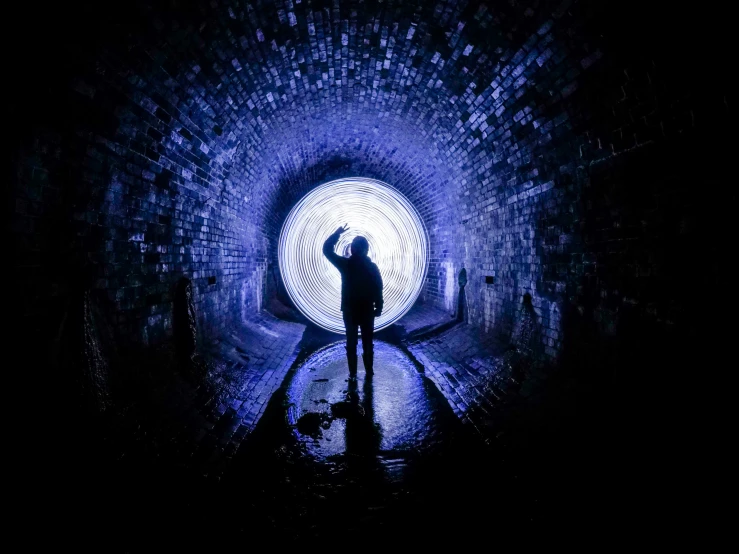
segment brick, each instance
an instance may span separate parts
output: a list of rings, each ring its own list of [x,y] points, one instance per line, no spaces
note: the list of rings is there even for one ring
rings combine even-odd
[[[170,295],[181,276],[193,279],[201,333],[207,338],[260,311],[276,290],[267,286],[267,275],[279,278],[276,255],[280,226],[290,208],[315,185],[335,177],[362,175],[379,178],[400,189],[419,210],[430,235],[430,262],[422,299],[437,310],[452,313],[458,289],[454,280],[463,266],[468,271],[467,320],[485,332],[510,333],[523,293],[559,306],[582,305],[583,287],[597,277],[595,297],[612,293],[645,313],[650,300],[637,292],[661,290],[660,263],[637,260],[639,249],[658,255],[676,236],[682,209],[649,192],[681,177],[642,179],[627,159],[646,149],[702,135],[730,137],[728,96],[719,88],[721,70],[716,77],[687,80],[657,51],[647,53],[631,33],[614,33],[614,44],[600,39],[609,17],[591,19],[574,9],[551,15],[525,1],[499,22],[449,12],[441,23],[430,3],[409,1],[402,11],[368,5],[352,16],[351,32],[333,11],[314,11],[297,2],[289,11],[272,4],[258,5],[251,31],[233,32],[235,10],[225,2],[206,6],[191,29],[176,41],[172,23],[138,22],[150,32],[133,32],[125,45],[102,42],[99,49],[81,52],[75,75],[53,80],[59,91],[19,112],[32,117],[37,103],[56,115],[28,125],[32,147],[19,148],[11,228],[18,244],[41,236],[34,254],[18,253],[13,273],[22,284],[37,271],[46,276],[34,294],[41,303],[68,289],[56,267],[68,259],[91,260],[107,281],[105,291],[121,310],[121,336],[157,342],[170,328],[169,320],[159,320],[147,335],[152,310],[170,311]],[[158,290],[128,285],[130,275],[152,276]],[[694,60],[719,58],[720,50],[694,45]],[[548,336],[546,355],[557,358],[559,342]],[[574,261],[577,254],[603,253],[596,261]],[[515,32],[494,27],[516,19]],[[690,204],[686,184],[674,193]],[[60,61],[67,53],[63,44],[53,43]],[[648,192],[636,193],[628,187],[637,181]],[[646,242],[638,228],[661,240]],[[703,156],[719,168],[721,156]],[[207,285],[208,277],[218,274],[217,285]],[[612,251],[625,243],[642,246]],[[39,326],[30,310],[27,324]],[[553,331],[564,334],[556,318]],[[401,12],[414,13],[411,24]]]

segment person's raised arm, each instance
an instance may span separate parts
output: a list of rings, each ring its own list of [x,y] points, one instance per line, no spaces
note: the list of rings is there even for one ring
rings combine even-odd
[[[334,266],[341,271],[346,267],[348,260],[345,258],[335,253],[334,249],[339,239],[340,235],[348,230],[348,227],[345,225],[340,227],[331,235],[325,240],[323,247],[323,253]]]

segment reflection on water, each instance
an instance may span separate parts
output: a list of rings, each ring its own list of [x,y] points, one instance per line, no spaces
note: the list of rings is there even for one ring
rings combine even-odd
[[[457,511],[460,491],[480,491],[480,476],[488,473],[479,441],[459,421],[440,392],[425,378],[402,350],[390,343],[375,341],[374,375],[368,377],[360,364],[357,378],[350,380],[343,343],[334,343],[317,350],[307,345],[299,363],[274,397],[246,447],[241,449],[225,478],[224,487],[251,500],[267,527],[286,536],[338,537],[372,530],[377,526],[399,530],[419,526],[431,514],[454,526],[453,520],[463,517],[468,521],[470,516]]]
[[[375,375],[369,379],[360,364],[357,380],[349,380],[343,344],[337,343],[316,351],[316,340],[304,338],[298,360],[283,385],[268,402],[260,422],[234,454],[220,480],[205,480],[185,467],[187,453],[183,453],[183,465],[139,462],[139,458],[124,457],[121,467],[101,466],[92,471],[88,463],[80,472],[98,494],[88,494],[87,518],[104,537],[125,535],[131,550],[139,549],[153,534],[171,540],[175,528],[183,546],[191,549],[196,536],[212,547],[213,541],[241,539],[246,546],[261,538],[281,543],[293,539],[324,539],[332,544],[363,545],[372,538],[407,537],[438,547],[438,533],[456,534],[459,529],[483,530],[492,520],[505,529],[504,519],[529,525],[532,512],[531,495],[517,476],[492,457],[480,439],[459,421],[440,392],[418,370],[399,348],[376,340]],[[218,449],[204,442],[204,453]]]
[[[361,367],[357,379],[349,379],[343,344],[339,343],[329,346],[313,355],[296,372],[287,390],[288,422],[293,426],[296,437],[305,446],[307,453],[317,461],[338,462],[347,457],[376,457],[379,462],[393,469],[392,473],[396,476],[408,457],[434,447],[440,439],[443,425],[448,425],[449,409],[429,396],[428,385],[405,354],[395,346],[378,341],[375,347],[375,376],[367,376]]]

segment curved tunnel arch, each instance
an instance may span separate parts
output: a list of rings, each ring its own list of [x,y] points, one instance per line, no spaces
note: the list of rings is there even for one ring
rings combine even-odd
[[[721,347],[730,344],[724,299],[706,302],[706,291],[731,291],[725,266],[733,235],[722,227],[733,220],[733,100],[728,93],[730,19],[711,7],[652,7],[643,2],[564,0],[477,1],[435,0],[254,0],[136,1],[44,6],[25,1],[12,25],[7,85],[12,155],[8,206],[12,245],[11,328],[20,338],[10,344],[48,370],[56,342],[71,337],[67,355],[81,344],[71,326],[107,320],[114,330],[86,343],[91,349],[108,341],[121,353],[157,364],[149,346],[170,345],[176,284],[191,286],[199,334],[203,342],[246,327],[273,300],[278,234],[290,207],[314,187],[329,180],[358,174],[396,186],[418,209],[430,236],[430,262],[422,301],[451,314],[458,299],[466,302],[450,343],[412,347],[458,417],[467,417],[497,441],[509,420],[547,418],[546,399],[568,411],[573,449],[555,465],[538,463],[554,451],[548,447],[520,458],[538,476],[546,464],[550,481],[571,485],[556,470],[570,471],[585,489],[601,493],[587,478],[605,466],[602,476],[620,475],[629,513],[642,490],[657,490],[644,468],[623,468],[652,454],[672,468],[692,437],[682,434],[673,460],[661,442],[683,416],[684,399],[702,396],[679,388],[681,382],[697,388],[696,369],[723,367]],[[84,350],[53,375],[55,415],[69,412],[69,375],[90,351]],[[250,336],[289,351],[297,346],[303,327],[282,320],[283,339],[266,326]],[[494,376],[471,404],[455,390],[454,368],[471,379],[481,369]],[[513,345],[501,358],[466,347],[483,336]],[[609,459],[590,474],[575,474],[592,455],[595,436]],[[556,416],[532,434],[560,447]],[[499,404],[499,361],[513,374]],[[536,356],[523,377],[511,369],[520,355]],[[41,409],[31,437],[48,428],[48,410]],[[140,370],[125,358],[115,378]],[[685,38],[694,29],[711,29],[711,39]],[[279,378],[266,371],[266,390],[273,393]],[[21,369],[37,381],[25,390],[38,390],[40,373]],[[253,407],[263,401],[261,387],[254,386]],[[220,419],[227,441],[234,423]],[[92,369],[107,370],[101,356]],[[557,499],[551,506],[568,519]]]
[[[80,13],[98,18],[100,25],[87,28],[82,16],[75,27],[56,31],[70,40],[48,67],[60,78],[47,80],[28,147],[17,156],[21,200],[44,214],[19,213],[18,237],[34,236],[33,226],[62,222],[59,233],[48,233],[30,266],[35,276],[19,279],[38,299],[24,309],[32,323],[43,303],[67,288],[68,276],[91,264],[91,284],[109,303],[122,336],[154,343],[168,338],[173,283],[183,274],[193,277],[203,332],[210,335],[263,302],[266,267],[274,263],[276,234],[292,203],[320,182],[354,173],[393,183],[417,206],[430,233],[431,261],[424,298],[448,310],[455,276],[465,266],[470,277],[467,293],[469,322],[489,330],[510,319],[524,292],[531,292],[543,325],[551,331],[545,346],[553,357],[560,347],[558,310],[583,277],[563,270],[560,248],[580,232],[570,223],[561,223],[561,198],[579,199],[591,164],[659,140],[660,119],[636,130],[635,117],[618,103],[631,78],[622,65],[634,65],[639,49],[618,51],[629,40],[602,34],[612,10],[552,1],[495,5],[484,2],[289,3],[265,2],[182,5],[153,1],[117,7],[107,19],[94,7]],[[654,89],[638,93],[643,98],[680,95]],[[661,101],[660,115],[678,117],[669,101]],[[69,263],[72,270],[49,277],[48,268]],[[576,221],[584,210],[576,200],[567,207]],[[482,278],[492,273],[497,287],[487,287]]]

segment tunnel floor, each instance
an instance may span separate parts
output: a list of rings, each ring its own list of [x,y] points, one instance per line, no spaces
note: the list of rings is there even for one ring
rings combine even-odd
[[[113,549],[137,551],[159,544],[187,546],[231,544],[261,538],[278,544],[313,539],[438,545],[440,540],[461,544],[488,532],[513,539],[519,531],[541,531],[553,521],[552,497],[520,462],[504,450],[492,448],[454,414],[445,398],[400,345],[376,340],[375,376],[368,378],[360,360],[358,379],[350,381],[342,343],[306,331],[296,359],[253,432],[247,436],[223,474],[215,479],[193,470],[191,455],[184,451],[181,457],[153,455],[121,454],[115,443],[121,437],[79,435],[79,442],[68,440],[68,460],[77,460],[58,476],[56,500],[74,499],[75,510],[57,515],[62,534],[91,541],[100,540]],[[151,444],[161,439],[151,435]]]
[[[458,510],[452,497],[459,499],[460,473],[484,471],[484,467],[476,467],[482,460],[483,445],[461,425],[441,395],[399,348],[387,343],[376,342],[375,376],[368,376],[361,365],[357,379],[349,379],[342,343],[329,345],[310,356],[290,375],[286,384],[276,395],[244,454],[245,459],[235,459],[234,468],[255,464],[263,468],[229,472],[225,482],[243,483],[243,477],[249,473],[270,474],[270,485],[263,488],[271,525],[290,536],[336,537],[383,531],[397,537],[412,534],[415,525],[427,525],[436,518],[451,518]]]
[[[613,495],[613,464],[604,464],[596,453],[598,422],[571,436],[518,434],[524,441],[499,440],[484,434],[460,414],[459,404],[442,378],[441,365],[448,368],[454,358],[471,360],[482,355],[471,346],[476,340],[467,327],[437,322],[438,314],[419,313],[402,328],[385,329],[376,337],[375,376],[367,376],[360,357],[358,378],[349,379],[343,343],[336,334],[266,318],[223,337],[211,351],[212,363],[222,370],[208,376],[208,385],[188,382],[176,361],[150,360],[151,372],[162,375],[156,383],[135,387],[144,398],[95,421],[86,416],[55,425],[64,436],[60,448],[38,468],[50,482],[42,515],[59,531],[44,539],[65,538],[80,546],[119,551],[138,551],[158,547],[196,547],[248,545],[259,539],[274,544],[351,544],[475,545],[481,540],[512,541],[561,535],[575,539],[617,525],[610,515],[622,507],[608,504]],[[449,360],[433,353],[444,344]],[[458,393],[467,385],[455,381]],[[409,336],[427,337],[408,343]]]

